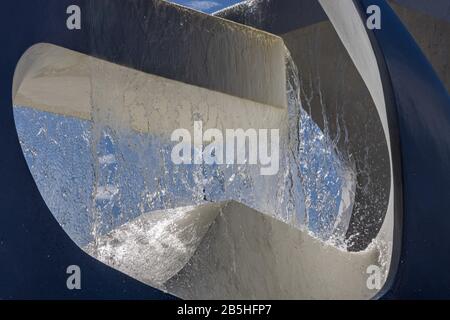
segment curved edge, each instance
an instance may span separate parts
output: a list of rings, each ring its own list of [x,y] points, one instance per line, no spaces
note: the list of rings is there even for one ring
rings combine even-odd
[[[387,244],[388,252],[387,270],[391,270],[392,261],[392,254],[395,213],[396,209],[394,205],[397,192],[394,190],[397,185],[394,181],[394,172],[392,156],[391,135],[385,97],[385,88],[387,84],[382,82],[379,63],[375,54],[364,23],[359,11],[353,0],[342,0],[338,2],[331,0],[319,0],[334,27],[365,83],[374,101],[381,120],[387,143],[390,161],[390,186],[388,207],[380,230],[374,241],[380,241]]]
[[[395,212],[395,239],[394,256],[399,263],[391,271],[387,284],[378,297],[383,299],[400,298],[449,298],[450,276],[447,269],[450,264],[448,231],[450,227],[450,218],[448,214],[450,207],[450,172],[448,168],[450,157],[450,96],[428,61],[410,34],[386,2],[379,0],[356,0],[362,17],[366,17],[365,10],[369,5],[378,5],[382,13],[382,29],[369,32],[384,79],[383,85],[390,90],[386,93],[389,104],[387,105],[390,116],[390,129],[396,131],[391,135],[397,147],[395,178],[402,189],[396,191],[398,206]]]
[[[391,163],[391,180],[394,187],[393,192],[393,210],[391,219],[392,244],[389,267],[387,271],[387,277],[383,286],[372,299],[379,299],[383,298],[392,286],[397,275],[397,271],[400,263],[400,255],[402,243],[403,209],[403,202],[402,171],[400,147],[400,135],[398,125],[398,118],[395,106],[395,98],[390,75],[380,46],[373,34],[365,28],[371,44],[375,58],[377,60],[381,83],[383,87],[383,91],[389,135]],[[365,8],[358,0],[353,0],[363,22],[366,19]],[[384,224],[380,233],[385,225]]]

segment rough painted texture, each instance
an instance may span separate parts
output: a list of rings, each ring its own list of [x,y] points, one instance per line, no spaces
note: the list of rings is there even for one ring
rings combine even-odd
[[[425,13],[432,16],[437,19],[446,20],[450,23],[450,2],[447,0],[433,0],[429,1],[417,0],[389,0],[390,4],[394,1],[396,4]]]
[[[402,22],[407,28],[412,35],[419,46],[430,62],[449,92],[450,92],[450,19],[450,3],[445,4],[441,1],[441,6],[447,6],[447,10],[442,12],[442,17],[436,18],[435,16],[402,6],[391,1],[390,4]],[[444,18],[445,12],[447,12],[446,17]],[[434,0],[428,2],[434,2]]]

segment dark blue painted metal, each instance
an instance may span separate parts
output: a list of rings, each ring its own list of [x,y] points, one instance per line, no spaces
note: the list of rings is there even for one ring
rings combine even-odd
[[[12,105],[12,84],[15,68],[20,57],[32,45],[41,42],[47,42],[85,53],[100,56],[112,62],[125,63],[134,59],[141,59],[142,53],[138,51],[140,44],[146,39],[135,37],[131,40],[127,34],[116,31],[124,21],[104,22],[109,18],[120,18],[117,12],[119,1],[107,1],[45,0],[39,1],[17,0],[2,2],[0,13],[0,37],[2,41],[0,53],[0,213],[0,299],[92,299],[96,298],[107,299],[172,299],[173,297],[139,282],[101,263],[84,253],[76,244],[72,242],[54,218],[41,197],[23,156],[14,124]],[[83,25],[81,31],[71,31],[66,28],[66,8],[72,4],[79,5],[83,11]],[[80,265],[82,273],[82,290],[71,290],[66,289],[66,267],[73,264]],[[144,1],[121,1],[125,13],[139,5],[143,6]],[[136,45],[128,50],[122,44],[133,41]],[[134,21],[125,21],[131,25]]]
[[[385,96],[394,153],[394,169],[398,178],[394,177],[395,187],[402,192],[396,197],[394,257],[398,262],[393,264],[385,291],[379,296],[383,298],[450,298],[450,134],[450,96],[412,37],[385,1],[381,0],[356,0],[362,16],[366,17],[366,8],[371,5],[380,5],[382,16],[381,30],[368,31],[380,66]]]

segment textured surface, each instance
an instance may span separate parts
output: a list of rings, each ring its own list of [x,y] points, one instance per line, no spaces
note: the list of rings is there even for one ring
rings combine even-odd
[[[99,122],[117,128],[127,127],[137,131],[158,134],[165,133],[167,138],[173,130],[184,127],[192,132],[194,114],[202,115],[205,128],[280,128],[280,120],[288,113],[285,101],[282,108],[257,102],[220,92],[142,72],[98,59],[59,47],[47,44],[37,44],[28,50],[22,58],[15,75],[15,84],[14,101],[15,105],[30,106],[45,111]],[[286,89],[285,56],[284,51],[279,54],[279,60],[284,63],[277,72],[282,81],[277,82],[277,76],[266,83],[272,83],[275,91],[282,91],[286,102]],[[234,83],[244,82],[254,89],[258,87],[258,80],[252,81],[240,80],[229,78]],[[226,77],[216,77],[217,81],[226,81]],[[271,100],[270,93],[266,92],[267,100]],[[253,114],[258,114],[258,117],[252,117]],[[206,67],[201,66],[199,72]]]
[[[158,218],[165,217],[165,219],[151,219],[152,215],[145,215],[124,225],[99,239],[97,251],[88,251],[102,261],[115,266],[124,272],[138,279],[186,299],[366,299],[372,297],[377,291],[367,289],[367,266],[380,263],[383,253],[379,248],[373,247],[358,253],[346,252],[326,244],[310,235],[287,224],[232,201],[214,205],[208,205],[193,209],[176,209],[180,213],[185,213],[183,217],[166,212],[157,214]],[[160,258],[164,258],[163,264],[173,260],[179,262],[163,270],[153,264]],[[178,239],[167,246],[167,236]],[[173,250],[174,243],[179,243],[179,249]],[[130,230],[139,230],[130,236]],[[155,232],[155,230],[164,230],[168,232]]]
[[[381,121],[369,91],[341,41],[318,1],[312,0],[285,0],[281,1],[263,0],[241,4],[217,13],[219,16],[271,32],[275,32],[282,37],[299,71],[302,104],[312,118],[329,138],[347,163],[356,173],[355,203],[347,237],[350,248],[356,251],[366,248],[381,228],[388,204],[390,181],[389,153]]]
[[[446,87],[448,92],[450,91],[450,10],[450,3],[445,0],[437,0],[436,4],[440,3],[431,13],[431,15],[421,11],[415,10],[415,6],[409,7],[402,6],[392,1],[390,3],[395,12],[411,34],[435,70]],[[427,5],[436,2],[434,1],[427,1]],[[420,8],[423,4],[417,4]],[[437,12],[439,8],[441,11]]]
[[[187,207],[147,213],[121,226],[89,244],[85,249],[88,253],[103,262],[147,284],[162,288],[164,283],[179,272],[191,258],[210,226],[217,217],[221,206],[217,205],[206,205],[194,207]]]
[[[97,40],[90,42],[90,54],[104,59],[103,50],[109,43],[117,43],[112,48],[117,63],[149,73],[171,79],[271,105],[282,107],[286,105],[284,85],[285,74],[284,69],[283,42],[277,36],[224,20],[160,0],[137,1],[107,0],[108,14],[105,13],[104,4],[100,1],[89,1],[85,10],[86,19],[92,20],[96,27],[89,31],[88,38]],[[133,23],[121,24],[116,21],[133,21]],[[121,44],[115,42],[117,38],[123,39]],[[110,32],[104,33],[105,28]]]

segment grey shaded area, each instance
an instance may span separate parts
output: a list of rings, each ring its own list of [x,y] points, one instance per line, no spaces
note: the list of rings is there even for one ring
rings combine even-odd
[[[100,260],[138,279],[186,299],[369,299],[377,292],[366,287],[367,275],[366,270],[369,265],[382,263],[384,253],[382,248],[373,247],[363,252],[351,253],[324,243],[305,232],[233,201],[207,205],[194,208],[179,208],[175,210],[146,214],[124,225],[98,240],[96,250],[91,244],[87,250]]]
[[[389,192],[389,158],[387,146],[378,113],[367,89],[362,79],[330,23],[325,22],[316,25],[293,31],[283,35],[286,45],[290,50],[299,70],[303,104],[313,119],[334,144],[344,159],[356,174],[357,183],[352,217],[347,235],[347,240],[349,247],[355,250],[360,250],[366,247],[376,235],[382,224],[387,207]]]
[[[275,32],[282,37],[299,71],[301,98],[304,108],[336,147],[347,165],[356,172],[355,204],[347,235],[347,244],[351,250],[361,250],[368,246],[381,228],[388,204],[390,185],[390,171],[388,150],[382,126],[376,108],[367,88],[336,33],[317,1],[294,1],[285,0],[280,2],[268,0],[258,0],[239,5],[218,13],[219,16],[264,30]],[[301,18],[307,13],[311,16],[305,20]]]
[[[380,228],[387,208],[389,192],[389,155],[380,120],[373,102],[365,85],[317,0],[289,1],[254,0],[215,13],[219,16],[280,35],[284,40],[300,72],[303,105],[313,119],[336,146],[356,172],[357,184],[353,214],[347,236],[351,250],[360,250],[369,244]],[[449,91],[450,86],[449,43],[450,26],[448,16],[450,3],[444,0],[426,1],[405,0],[389,2],[413,36]]]
[[[286,107],[284,80],[284,48],[282,40],[276,36],[234,23],[213,17],[207,14],[159,0],[139,1],[131,1],[125,8],[122,0],[108,0],[108,15],[103,9],[104,3],[97,1],[89,1],[83,17],[95,26],[89,30],[82,29],[81,32],[88,32],[87,39],[97,39],[88,44],[89,52],[83,52],[99,58],[104,58],[103,49],[110,48],[109,55],[114,57],[114,62],[152,74],[259,102],[279,107]],[[124,40],[122,44],[111,48],[108,44],[113,43],[119,38]],[[129,20],[135,22],[125,24],[117,23],[124,20]],[[106,34],[103,30],[110,30]]]

